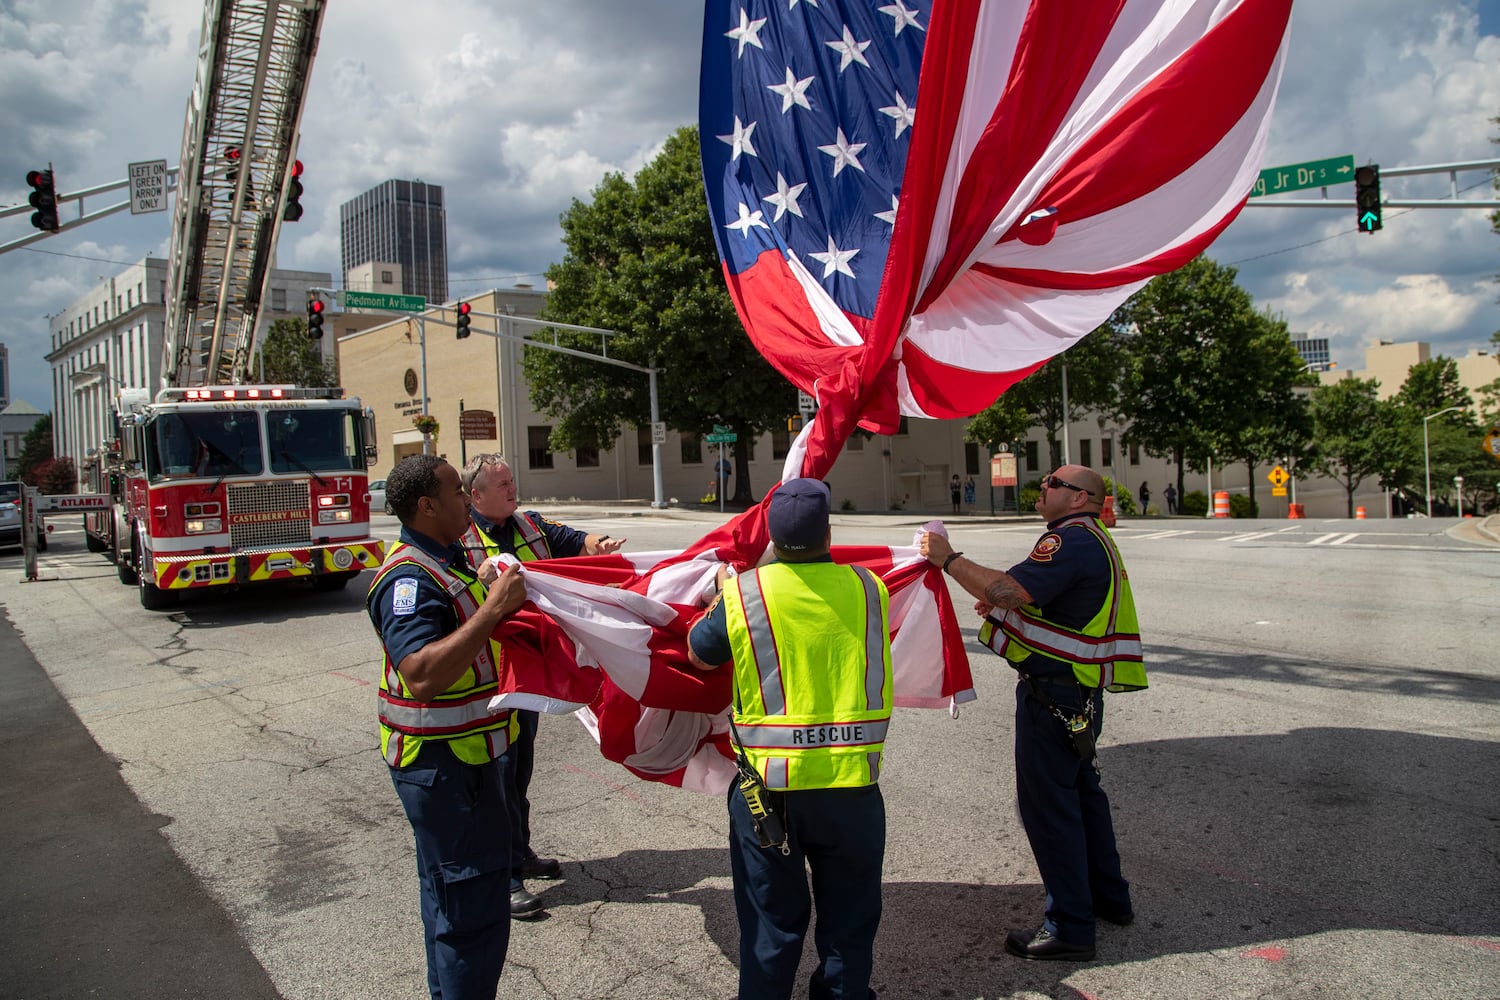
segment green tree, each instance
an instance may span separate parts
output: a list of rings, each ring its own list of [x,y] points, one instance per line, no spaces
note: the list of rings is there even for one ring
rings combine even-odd
[[[289,384],[312,388],[338,386],[338,375],[336,364],[332,359],[324,361],[318,353],[317,342],[308,337],[305,319],[281,319],[273,322],[260,347],[260,359],[256,371],[257,379],[267,384]]]
[[[1041,424],[1048,442],[1051,464],[1054,468],[1062,463],[1059,439],[1062,428],[1092,412],[1115,416],[1119,408],[1121,372],[1124,367],[1124,352],[1120,330],[1105,323],[1008,390],[1000,399],[1032,415],[1030,425]],[[1067,377],[1067,409],[1064,413],[1062,384],[1064,369]]]
[[[18,479],[31,482],[27,477],[33,469],[54,457],[52,434],[52,415],[48,413],[39,418],[23,437],[20,452],[11,473]]]
[[[1127,333],[1128,368],[1121,400],[1123,415],[1132,421],[1128,437],[1156,457],[1167,457],[1177,465],[1178,495],[1185,495],[1185,470],[1201,471],[1218,447],[1236,444],[1242,412],[1255,406],[1260,391],[1257,366],[1245,364],[1258,334],[1264,332],[1265,320],[1254,308],[1250,295],[1236,284],[1236,270],[1199,256],[1178,270],[1155,278],[1117,310],[1111,322]]]
[[[1001,450],[1002,445],[1008,448],[1021,441],[1035,422],[1034,414],[1024,407],[1012,392],[1007,392],[987,408],[974,416],[966,427],[964,435],[965,440],[981,444],[992,454]],[[1012,491],[1012,501],[1019,505],[1018,487],[1001,487]],[[1002,510],[1008,505],[1002,492]]]
[[[796,389],[757,352],[743,329],[724,285],[703,190],[697,130],[685,126],[669,136],[661,153],[630,181],[620,174],[608,174],[593,191],[591,202],[574,201],[561,218],[566,257],[546,273],[553,288],[541,318],[617,331],[607,344],[610,358],[658,369],[660,418],[677,431],[707,433],[715,423],[732,426],[739,437],[734,446],[736,503],[754,502],[749,473],[750,447],[756,435],[784,427],[796,408]],[[611,442],[628,426],[647,426],[651,415],[648,382],[640,373],[528,346],[523,361],[535,405],[558,421],[550,445],[558,449]],[[597,354],[599,337],[558,331],[558,345]]]
[[[1409,407],[1422,416],[1453,406],[1470,407],[1474,401],[1462,384],[1456,360],[1440,356],[1410,367],[1406,379],[1395,397],[1398,403]]]
[[[1319,449],[1312,465],[1320,472],[1337,480],[1346,492],[1347,517],[1354,516],[1354,493],[1365,480],[1378,474],[1389,465],[1389,456],[1382,454],[1379,439],[1381,403],[1378,397],[1378,380],[1349,378],[1317,387],[1311,396],[1311,414]]]

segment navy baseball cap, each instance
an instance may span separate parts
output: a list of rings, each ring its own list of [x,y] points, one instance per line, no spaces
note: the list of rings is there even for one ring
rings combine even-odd
[[[767,525],[773,542],[777,548],[791,552],[821,548],[827,540],[829,527],[830,489],[821,479],[798,478],[784,482],[773,493],[767,510]]]

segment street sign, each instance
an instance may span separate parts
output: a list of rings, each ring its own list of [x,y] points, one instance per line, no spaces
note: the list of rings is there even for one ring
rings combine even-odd
[[[666,444],[667,431],[665,422],[661,421],[652,422],[651,429],[651,443],[654,445],[662,445]]]
[[[737,442],[737,434],[732,432],[727,433],[712,433],[705,436],[705,442],[711,444],[725,444]]]
[[[1353,154],[1326,159],[1270,168],[1261,171],[1251,193],[1251,197],[1270,195],[1349,182],[1354,179]]]
[[[1278,464],[1271,472],[1267,474],[1267,479],[1272,483],[1273,487],[1280,488],[1284,487],[1290,477],[1286,470]],[[1284,495],[1275,492],[1273,495]]]
[[[733,432],[733,428],[729,426],[714,424],[712,427],[712,433],[717,434],[727,434]]]
[[[491,411],[479,409],[465,409],[460,415],[460,436],[462,440],[498,440],[496,415]]]
[[[386,311],[421,313],[426,309],[426,301],[424,296],[381,293],[347,290],[339,293],[340,305],[346,309],[370,309]]]
[[[805,415],[813,413],[817,409],[816,400],[809,394],[800,390],[798,391],[798,410]]]
[[[1274,486],[1271,492],[1274,497],[1282,497],[1287,496],[1287,489],[1283,486]]]
[[[37,513],[64,511],[99,510],[109,509],[113,502],[108,494],[89,494],[87,495],[41,495],[36,497],[34,509]]]
[[[130,210],[132,215],[167,211],[168,161],[163,159],[128,164],[130,199]]]
[[[1016,486],[1016,458],[1015,454],[1007,452],[991,456],[991,486]]]

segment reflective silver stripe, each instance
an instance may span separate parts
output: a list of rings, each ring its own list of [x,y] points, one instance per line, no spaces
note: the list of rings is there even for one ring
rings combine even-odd
[[[486,741],[491,759],[500,758],[510,747],[510,727],[508,723],[503,727],[485,732]]]
[[[736,580],[740,590],[741,604],[755,656],[764,714],[770,716],[786,714],[785,695],[780,672],[779,656],[766,607],[758,571],[738,576]]]
[[[887,718],[852,722],[822,723],[798,726],[786,725],[750,725],[740,724],[737,728],[743,745],[748,748],[799,749],[845,746],[861,746],[884,743],[890,722]]]
[[[506,711],[494,712],[488,706],[494,690],[481,692],[477,691],[458,704],[430,703],[402,704],[382,692],[380,703],[380,717],[390,728],[420,736],[446,736],[458,734],[478,723],[491,720],[500,721],[506,717]]]
[[[550,558],[550,549],[545,535],[526,514],[516,511],[513,516],[517,532],[523,541],[532,551],[537,559],[545,559]]]
[[[872,572],[863,567],[853,566],[854,570],[864,590],[866,618],[866,678],[867,709],[873,711],[886,708],[884,701],[884,646],[886,634],[882,613],[879,588]]]
[[[882,753],[878,751],[867,753],[867,761],[869,769],[869,780],[873,783],[878,781],[880,772]]]
[[[776,790],[785,790],[789,788],[789,759],[784,757],[769,757],[764,759],[764,777],[767,787]]]
[[[387,750],[385,758],[387,763],[393,767],[399,766],[402,754],[403,734],[394,731],[387,737]]]
[[[1118,635],[1111,639],[1096,639],[1060,630],[1012,608],[1005,613],[1003,627],[1008,634],[1048,654],[1054,654],[1063,659],[1080,663],[1101,663],[1109,659],[1142,659],[1142,647],[1138,635]]]

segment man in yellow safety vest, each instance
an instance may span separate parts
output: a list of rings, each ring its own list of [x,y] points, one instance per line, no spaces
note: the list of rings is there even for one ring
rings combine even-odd
[[[689,632],[690,661],[707,671],[732,660],[735,696],[732,724],[743,778],[729,793],[731,867],[740,933],[739,998],[790,998],[814,899],[817,905],[819,963],[810,986],[812,997],[868,997],[875,937],[881,915],[881,876],[885,843],[885,809],[878,782],[892,702],[888,593],[883,583],[867,569],[833,563],[830,553],[829,489],[821,480],[793,479],[776,488],[766,516],[776,560],[721,583],[721,594]],[[815,890],[809,897],[807,868]]]
[[[979,637],[1018,671],[1015,753],[1017,796],[1022,821],[1048,895],[1041,928],[1010,931],[1004,946],[1009,953],[1024,959],[1087,961],[1095,956],[1096,919],[1128,925],[1134,917],[1128,882],[1123,878],[1107,796],[1100,783],[1094,744],[1102,728],[1103,690],[1128,691],[1147,687],[1134,601],[1122,559],[1100,517],[1105,487],[1099,474],[1082,466],[1068,465],[1043,478],[1036,507],[1048,524],[1027,558],[1006,571],[987,568],[955,551],[946,536],[927,531],[920,541],[923,554],[979,601],[975,608],[986,618]]]

